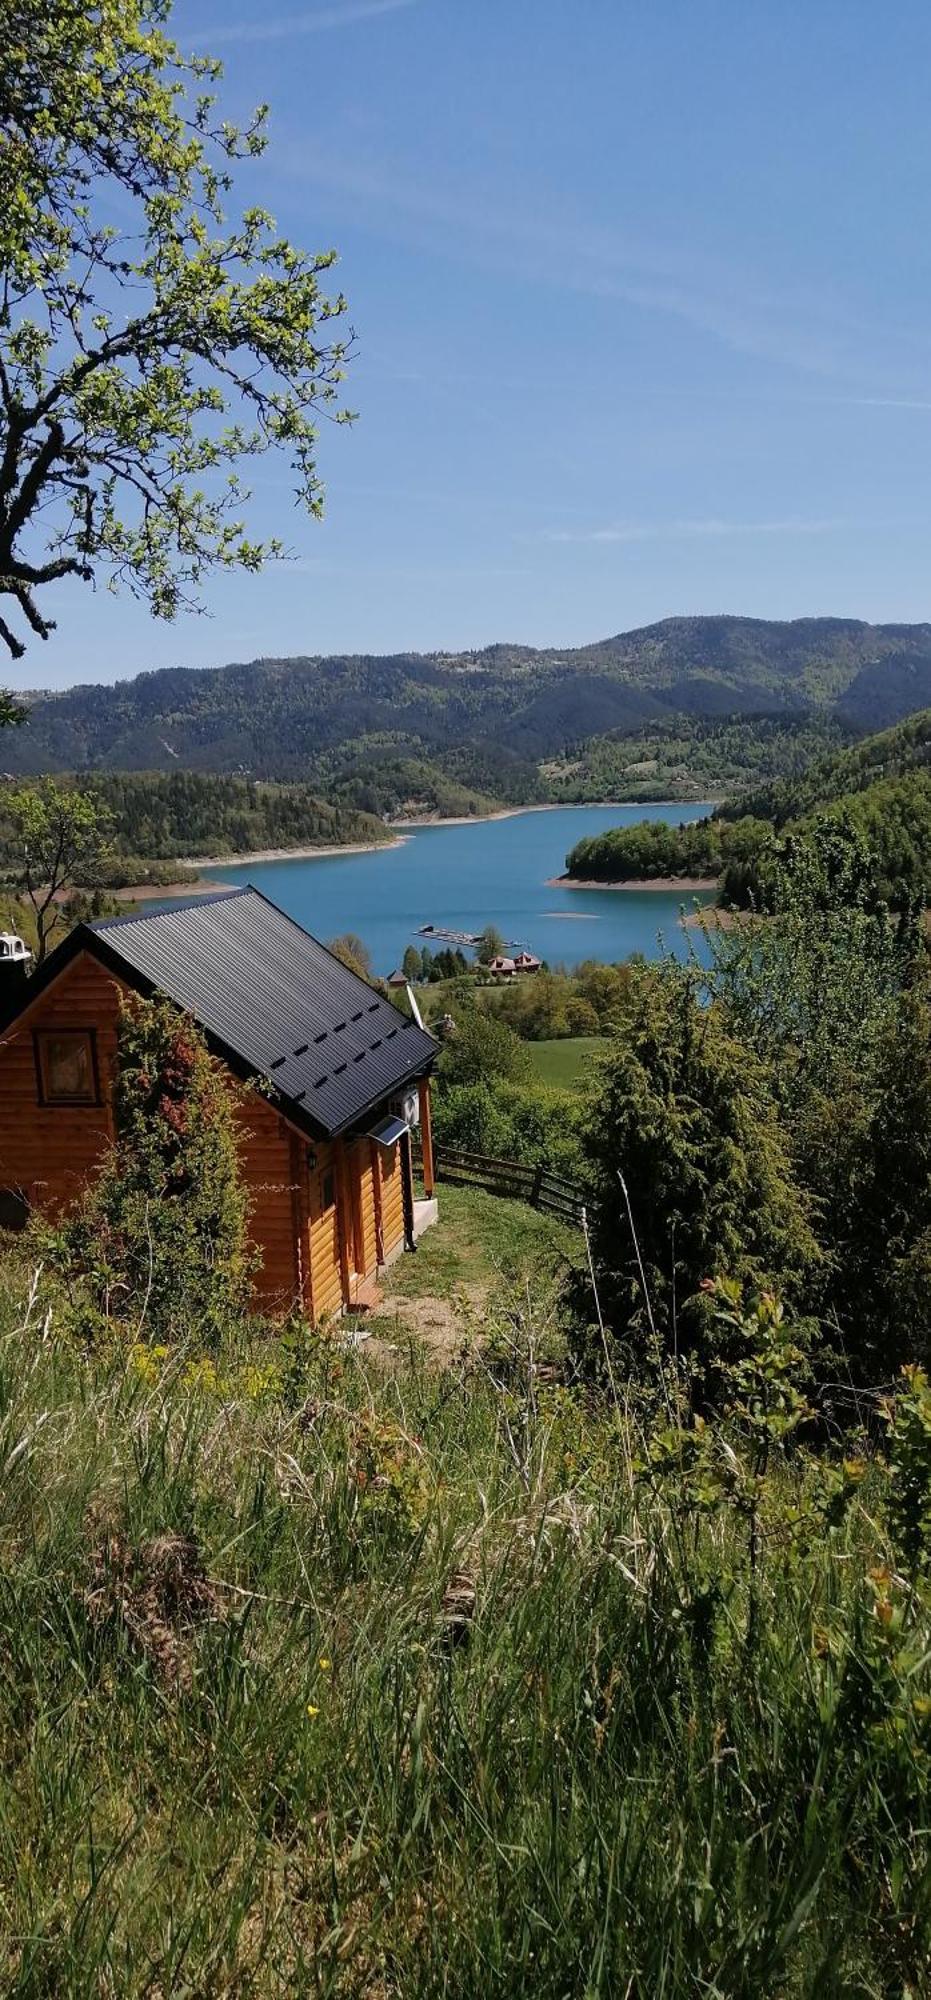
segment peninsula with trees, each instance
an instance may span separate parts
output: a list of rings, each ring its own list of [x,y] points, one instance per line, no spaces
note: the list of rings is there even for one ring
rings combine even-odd
[[[851,746],[814,759],[796,776],[761,785],[722,805],[706,818],[679,827],[648,819],[580,841],[567,856],[565,882],[628,885],[660,879],[716,884],[724,906],[765,908],[770,900],[773,872],[780,856],[809,842],[816,832],[844,826],[854,830],[873,854],[878,891],[896,908],[931,902],[931,709]]]

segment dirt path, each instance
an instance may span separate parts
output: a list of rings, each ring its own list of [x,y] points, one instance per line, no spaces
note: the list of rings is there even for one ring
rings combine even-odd
[[[373,1344],[387,1349],[403,1344],[410,1336],[423,1345],[429,1360],[439,1367],[450,1367],[466,1344],[481,1338],[490,1284],[465,1285],[455,1300],[437,1295],[409,1296],[388,1294],[373,1321]]]

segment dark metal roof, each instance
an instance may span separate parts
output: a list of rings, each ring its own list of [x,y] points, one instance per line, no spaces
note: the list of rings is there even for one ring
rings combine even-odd
[[[260,892],[250,887],[176,903],[170,908],[80,927],[84,944],[143,990],[158,990],[194,1016],[210,1037],[248,1072],[269,1078],[283,1102],[282,1108],[324,1135],[343,1133],[376,1105],[430,1069],[439,1049],[434,1039],[374,990]]]

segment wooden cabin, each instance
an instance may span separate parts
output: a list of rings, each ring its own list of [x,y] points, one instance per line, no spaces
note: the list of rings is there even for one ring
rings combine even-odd
[[[240,1082],[253,1083],[240,1109],[242,1169],[251,1194],[251,1232],[261,1257],[255,1303],[273,1314],[299,1308],[312,1322],[365,1301],[379,1272],[435,1218],[429,1084],[439,1044],[252,887],[181,902],[149,914],[78,926],[6,1005],[0,1037],[0,1224],[17,1227],[32,1208],[54,1215],[66,1210],[97,1167],[113,1136],[112,1100],[121,994],[163,994],[197,1021],[213,1054]],[[425,1201],[415,1202],[410,1127],[422,1129]]]

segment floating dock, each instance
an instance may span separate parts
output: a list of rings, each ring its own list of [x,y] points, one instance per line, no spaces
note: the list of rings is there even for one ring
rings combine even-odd
[[[475,948],[482,942],[481,934],[467,933],[429,924],[418,927],[415,935],[447,944]],[[519,948],[515,941],[504,940],[505,947],[510,950]]]

